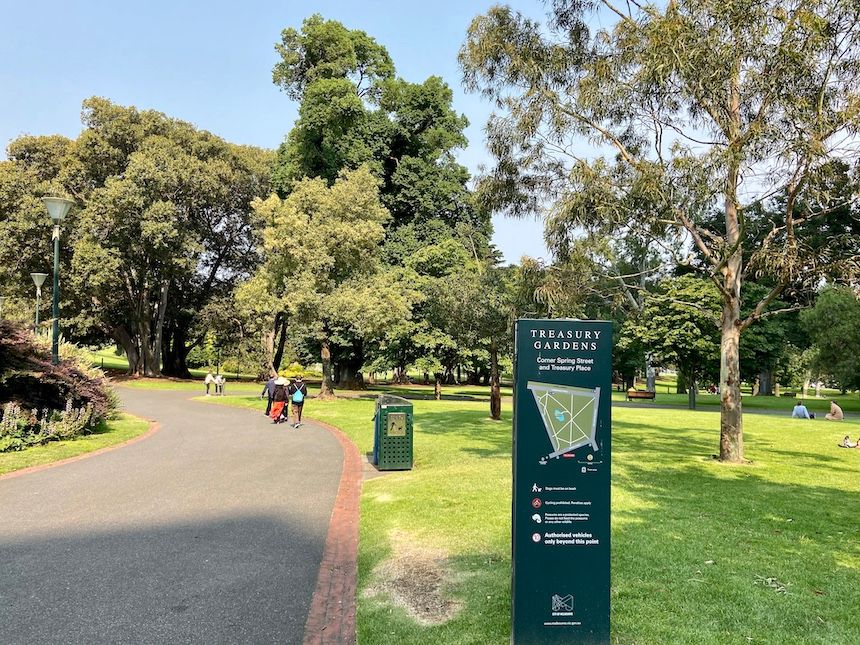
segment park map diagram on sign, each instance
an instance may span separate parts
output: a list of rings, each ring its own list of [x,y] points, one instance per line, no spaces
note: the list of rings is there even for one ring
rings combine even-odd
[[[526,386],[533,394],[553,450],[547,458],[554,458],[583,446],[590,445],[595,452],[599,449],[595,438],[600,391],[599,387],[591,389],[579,387],[529,381]]]

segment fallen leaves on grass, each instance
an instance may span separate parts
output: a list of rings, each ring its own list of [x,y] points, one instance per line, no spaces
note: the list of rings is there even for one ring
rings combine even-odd
[[[788,593],[788,587],[791,583],[783,583],[774,577],[765,577],[757,575],[754,584],[765,586],[777,592],[777,593],[787,595]]]

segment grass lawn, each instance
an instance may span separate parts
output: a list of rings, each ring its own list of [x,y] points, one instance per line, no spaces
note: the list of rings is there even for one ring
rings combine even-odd
[[[97,432],[70,440],[53,442],[44,445],[32,447],[22,451],[0,453],[0,475],[25,468],[50,463],[119,444],[142,434],[149,429],[149,422],[128,414],[120,414],[117,418],[106,421]]]
[[[171,390],[194,391],[205,394],[205,387],[202,378],[197,380],[159,379],[151,378],[124,378],[114,380],[116,385],[134,389],[157,390]],[[236,381],[228,379],[225,386],[225,395],[239,394],[260,393],[263,385],[254,381]],[[215,389],[213,384],[210,391],[214,394]]]
[[[421,399],[430,400],[434,398],[434,386],[412,385],[382,385],[369,385],[364,391],[352,391],[336,390],[339,395],[350,398],[366,398],[373,401],[381,393],[386,392],[412,399]],[[141,389],[197,391],[202,394],[206,390],[202,379],[190,380],[143,378],[122,378],[115,381],[120,386]],[[443,400],[478,401],[489,402],[489,386],[480,386],[459,385],[461,386],[444,386],[442,393]],[[237,394],[246,394],[253,393],[259,395],[263,386],[262,381],[250,380],[237,381],[228,377],[225,388],[225,393],[228,397]],[[320,390],[318,382],[307,381],[311,397]],[[501,387],[502,397],[512,397],[512,387]],[[214,385],[211,391],[214,393]]]
[[[811,412],[823,415],[829,412],[831,399],[835,399],[846,413],[860,413],[860,393],[851,393],[844,395],[835,393],[825,398],[817,399],[813,397],[803,398],[804,403]],[[743,395],[742,403],[744,410],[775,410],[784,412],[789,417],[792,409],[799,399],[791,396],[780,397]],[[670,406],[687,408],[689,397],[685,394],[667,394],[664,388],[658,387],[656,393],[654,401],[646,401],[638,400],[631,403],[645,407],[652,406]],[[699,393],[697,397],[697,405],[707,409],[717,409],[720,404],[720,397],[716,395]],[[613,391],[612,395],[613,401],[625,401],[625,392]]]
[[[645,405],[613,409],[614,426],[612,584],[612,637],[614,644],[795,643],[848,644],[859,643],[860,542],[858,534],[860,451],[835,447],[845,434],[860,435],[860,421],[835,422],[794,420],[770,415],[745,414],[747,466],[726,466],[709,458],[717,449],[718,414],[709,410],[692,412]],[[361,643],[488,644],[509,643],[510,587],[511,421],[508,403],[502,423],[488,420],[486,402],[416,400],[415,407],[415,468],[366,481],[363,488],[359,562],[358,636]],[[325,402],[310,399],[305,413],[344,429],[364,454],[372,449],[372,399],[347,399]],[[422,604],[453,616],[446,623],[420,622]],[[261,402],[253,397],[227,397],[207,401],[260,409]],[[441,595],[425,583],[438,575],[442,582]]]

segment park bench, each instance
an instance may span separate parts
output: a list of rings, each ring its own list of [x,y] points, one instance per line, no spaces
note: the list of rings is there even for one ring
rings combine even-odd
[[[626,394],[627,400],[639,399],[648,400],[654,400],[655,398],[656,392],[652,391],[629,389]]]

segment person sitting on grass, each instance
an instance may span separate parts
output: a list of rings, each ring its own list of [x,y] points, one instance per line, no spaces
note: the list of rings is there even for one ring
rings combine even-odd
[[[841,421],[844,419],[844,415],[843,411],[839,405],[837,404],[835,400],[831,400],[831,405],[829,413],[825,415],[825,420],[837,421]]]
[[[850,442],[850,438],[847,434],[839,445],[837,446],[847,448],[856,448],[860,447],[860,437],[857,442]]]
[[[814,419],[814,414],[810,414],[807,408],[804,404],[800,399],[794,407],[792,413],[792,418],[797,418]]]

